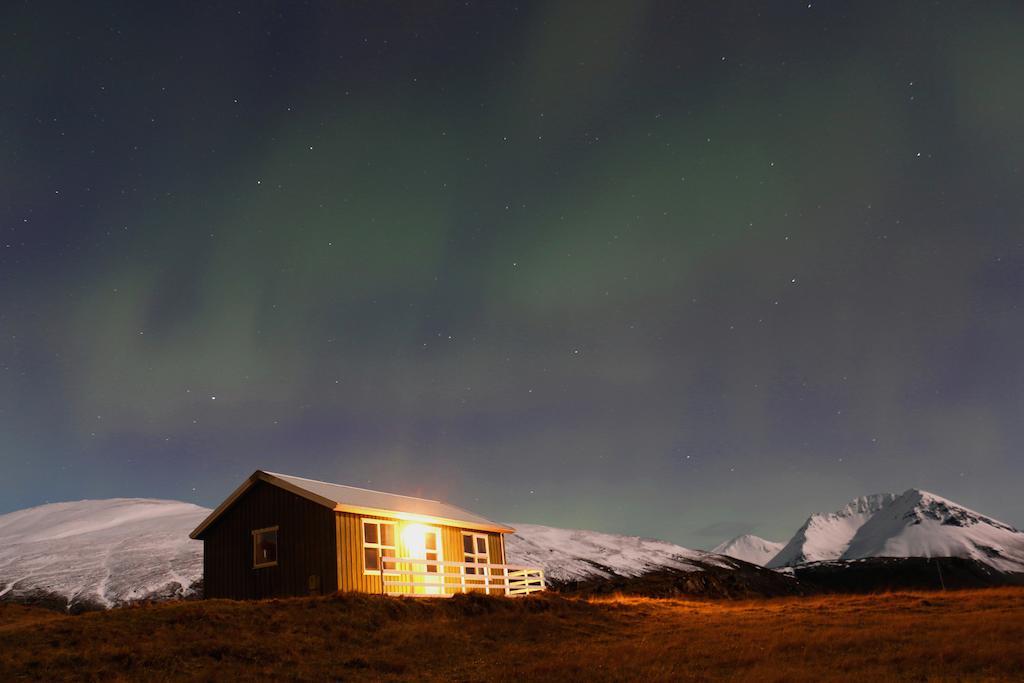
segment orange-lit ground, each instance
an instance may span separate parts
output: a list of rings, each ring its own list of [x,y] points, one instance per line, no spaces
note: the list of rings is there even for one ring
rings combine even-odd
[[[261,678],[311,680],[643,680],[722,679],[760,681],[845,679],[906,680],[1024,680],[1024,589],[992,589],[979,591],[801,598],[716,603],[642,599],[574,600],[553,596],[519,601],[503,599],[401,600],[355,595],[249,603],[218,601],[166,604],[70,617],[11,605],[0,606],[0,680],[244,679]]]

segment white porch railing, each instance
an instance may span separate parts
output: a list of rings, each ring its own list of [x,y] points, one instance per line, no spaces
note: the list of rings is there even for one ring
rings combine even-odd
[[[394,557],[382,557],[380,574],[383,593],[390,595],[433,595],[449,597],[454,594],[478,591],[491,595],[520,596],[546,590],[543,569],[507,564],[490,564]],[[392,565],[394,569],[384,569],[384,565]]]

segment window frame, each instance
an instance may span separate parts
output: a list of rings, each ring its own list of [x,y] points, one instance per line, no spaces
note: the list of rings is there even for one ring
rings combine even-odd
[[[443,550],[443,529],[439,526],[425,526],[425,531],[434,535],[436,548],[432,549],[424,547],[424,559],[416,558],[416,564],[423,564],[425,571],[433,574],[444,575],[444,565],[442,564],[445,560]],[[431,553],[437,556],[432,560],[427,557]],[[410,556],[413,554],[407,549]]]
[[[398,525],[396,521],[370,518],[360,518],[361,549],[361,563],[365,575],[379,575],[382,570],[387,571],[396,567],[386,568],[381,558],[385,556],[398,557],[397,547],[398,541]],[[378,567],[374,569],[366,567],[366,551],[369,547],[378,550]],[[380,525],[388,525],[392,527],[392,545],[385,545],[381,543],[382,537],[380,530]],[[367,524],[377,525],[376,543],[370,543],[366,541],[365,528]],[[389,555],[383,551],[386,549],[393,551]]]
[[[487,534],[470,531],[462,531],[462,548],[463,562],[475,565],[480,564],[491,564],[490,559],[490,552],[489,537]],[[465,573],[471,575],[486,575],[485,571],[476,572],[476,567],[465,566]],[[472,538],[473,553],[466,552],[465,545],[465,538]],[[483,539],[485,550],[482,552],[478,551],[477,539]],[[478,561],[482,556],[485,560],[485,562]]]
[[[277,566],[279,562],[279,525],[252,530],[251,534],[252,538],[252,551],[253,569],[263,568]],[[275,532],[275,551],[274,560],[269,562],[260,562],[257,556],[258,542],[257,540],[260,535],[269,532]]]

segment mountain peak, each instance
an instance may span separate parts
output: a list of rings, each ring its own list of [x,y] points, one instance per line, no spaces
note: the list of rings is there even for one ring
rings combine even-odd
[[[771,568],[775,568],[808,562],[839,559],[859,528],[873,515],[891,504],[898,496],[892,493],[876,493],[855,498],[838,510],[828,513],[815,513],[809,516],[805,523],[782,549],[765,565]]]
[[[846,517],[868,513],[874,513],[883,508],[894,500],[899,496],[893,493],[876,493],[855,498],[842,508],[832,513],[827,513],[827,516],[839,516]]]
[[[782,549],[785,543],[770,541],[750,533],[738,536],[715,547],[711,552],[731,557],[755,564],[764,565],[776,555]]]
[[[899,519],[909,525],[916,525],[926,522],[933,522],[942,526],[955,527],[969,527],[980,525],[1015,533],[1019,533],[1015,528],[936,494],[911,487],[890,504],[887,516]]]
[[[932,492],[917,488],[909,488],[898,496],[902,499],[914,500],[924,504],[939,503],[960,507],[962,507],[950,500]]]
[[[766,565],[774,568],[824,560],[851,560],[877,557],[959,557],[977,560],[1001,571],[1024,572],[1024,534],[1004,523],[972,510],[939,495],[918,488],[911,488],[900,494],[876,494],[856,498],[837,512],[813,514],[781,551]]]

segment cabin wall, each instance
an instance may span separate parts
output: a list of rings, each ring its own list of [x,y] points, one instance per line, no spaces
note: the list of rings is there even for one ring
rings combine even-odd
[[[488,533],[488,541],[490,560],[492,563],[501,564],[505,564],[506,560],[504,554],[504,547],[503,540],[500,534],[494,533]]]
[[[460,562],[464,561],[462,535],[463,531],[486,535],[488,539],[488,548],[489,562],[493,564],[505,564],[502,550],[501,535],[493,532],[484,532],[477,530],[444,526],[441,531],[444,541],[443,553],[446,561]]]
[[[343,512],[336,512],[336,525],[338,576],[338,583],[340,590],[376,593],[382,592],[379,574],[367,574],[364,569],[363,550],[362,519],[378,519],[384,521],[395,521],[383,517]],[[397,528],[396,532],[400,535],[401,528]]]
[[[331,509],[263,481],[258,481],[251,487],[203,533],[204,549],[204,595],[209,598],[254,599],[315,593],[327,594],[338,590],[338,583],[335,512]],[[253,568],[253,545],[252,530],[278,526],[278,562],[276,566]],[[311,592],[309,585],[310,577],[317,577],[319,589]]]
[[[463,531],[486,534],[488,541],[488,561],[492,564],[505,564],[504,560],[500,534],[456,527],[444,527],[443,531],[446,541],[444,549],[445,559],[449,561],[460,562],[464,561],[464,557],[462,535]],[[500,569],[490,569],[490,575],[500,577],[502,573]],[[500,578],[493,583],[496,587],[502,585]]]
[[[341,591],[352,591],[380,593],[382,589],[379,573],[366,573],[364,567],[363,552],[362,519],[377,519],[396,523],[397,554],[404,557],[410,554],[403,541],[403,529],[407,526],[415,523],[378,516],[344,512],[337,512],[336,517],[338,583]],[[442,557],[445,561],[456,562],[463,562],[462,537],[463,528],[441,525],[426,525],[440,527]],[[490,563],[503,563],[502,545],[499,533],[487,533],[489,544]],[[455,568],[449,568],[449,572],[455,572]]]

